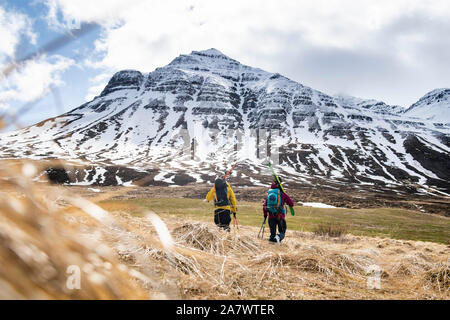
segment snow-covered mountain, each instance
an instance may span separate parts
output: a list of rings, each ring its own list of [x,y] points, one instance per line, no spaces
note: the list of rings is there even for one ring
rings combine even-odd
[[[422,119],[432,120],[432,121],[441,123],[446,124],[450,123],[450,88],[444,88],[442,89],[436,89],[428,93],[406,110],[404,114],[410,117],[414,117]]]
[[[422,110],[449,112],[448,89],[430,93],[406,111],[397,106],[390,106],[382,102],[345,96],[331,96],[291,80],[281,75],[246,66],[214,49],[179,56],[166,66],[147,73],[133,70],[117,71],[99,96],[67,113],[21,130],[0,135],[0,158],[65,159],[88,167],[71,171],[71,181],[76,183],[125,184],[149,176],[145,184],[179,184],[209,181],[239,159],[239,169],[232,174],[243,184],[259,186],[267,173],[262,161],[266,154],[274,160],[279,153],[281,175],[290,183],[377,184],[400,186],[408,180],[419,184],[449,189],[450,167],[450,121],[439,117],[428,117]]]

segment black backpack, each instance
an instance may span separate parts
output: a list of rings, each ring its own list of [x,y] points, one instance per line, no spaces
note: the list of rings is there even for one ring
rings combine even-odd
[[[230,204],[228,198],[228,191],[227,184],[221,179],[216,179],[214,189],[215,187],[215,198],[214,202],[215,206],[226,206]]]

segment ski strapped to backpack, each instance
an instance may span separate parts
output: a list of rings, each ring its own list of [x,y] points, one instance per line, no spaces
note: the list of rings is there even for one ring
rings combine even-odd
[[[271,170],[272,173],[281,189],[282,192],[285,193],[284,189],[281,183],[272,166],[269,161],[267,164]],[[289,205],[291,215],[294,216],[295,214],[293,207],[290,207]]]
[[[235,163],[231,168],[225,175],[223,178],[224,181],[226,178],[231,172],[238,163]]]

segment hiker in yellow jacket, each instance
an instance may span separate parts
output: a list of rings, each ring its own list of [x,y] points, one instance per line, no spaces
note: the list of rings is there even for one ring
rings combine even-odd
[[[206,196],[206,200],[209,201],[214,200],[215,209],[214,214],[214,221],[217,226],[227,231],[231,231],[229,225],[231,221],[230,213],[233,213],[233,216],[236,217],[237,208],[236,205],[236,199],[234,193],[229,184],[220,178],[215,180],[214,188],[213,186]]]

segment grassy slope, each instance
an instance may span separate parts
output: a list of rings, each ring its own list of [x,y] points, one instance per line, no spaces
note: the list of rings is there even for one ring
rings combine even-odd
[[[344,226],[348,232],[354,235],[377,236],[398,239],[428,241],[448,244],[450,240],[450,219],[443,217],[401,209],[386,208],[374,209],[328,209],[305,207],[295,207],[296,216],[288,215],[287,220],[288,230],[312,231],[320,224],[330,224]],[[139,215],[145,210],[152,210],[161,214],[180,215],[194,219],[211,221],[213,208],[211,203],[207,203],[197,199],[177,198],[153,198],[151,199],[116,200],[103,201],[99,204],[107,210],[122,210],[132,214]],[[253,202],[238,202],[238,223],[253,226],[260,226],[263,220],[261,204]]]

